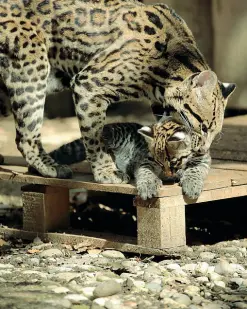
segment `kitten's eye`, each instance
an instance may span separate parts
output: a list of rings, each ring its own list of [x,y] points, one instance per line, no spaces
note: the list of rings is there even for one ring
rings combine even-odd
[[[203,123],[201,128],[204,133],[207,133],[208,129],[206,125],[204,124]]]

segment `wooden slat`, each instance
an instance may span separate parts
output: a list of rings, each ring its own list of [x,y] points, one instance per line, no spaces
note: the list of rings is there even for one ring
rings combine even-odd
[[[18,166],[2,166],[2,170],[0,170],[0,180],[10,180],[14,182],[36,184],[70,188],[70,189],[83,188],[94,191],[98,191],[118,193],[137,195],[137,191],[134,185],[130,184],[100,184],[94,182],[92,174],[80,173],[75,173],[74,178],[66,180],[62,179],[46,178],[39,176],[27,174],[27,168]],[[247,172],[239,170],[237,165],[235,165],[235,170],[229,169],[212,169],[208,177],[205,182],[204,191],[212,190],[221,188],[230,187],[233,179],[242,178],[241,182],[245,177],[247,180]],[[172,185],[164,185],[159,192],[158,197],[181,195],[181,188],[176,184]],[[89,165],[85,164],[77,167],[79,170],[87,170]]]
[[[129,237],[112,235],[112,237],[108,237],[104,238],[104,233],[93,233],[92,232],[93,236],[83,235],[70,234],[66,233],[40,233],[15,229],[8,228],[4,227],[0,227],[0,234],[4,234],[4,237],[19,238],[29,240],[33,240],[37,235],[41,239],[45,241],[49,241],[53,243],[69,244],[70,245],[81,244],[86,247],[91,247],[105,249],[114,249],[119,250],[123,252],[129,252],[138,254],[138,257],[140,254],[155,255],[164,255],[170,257],[178,257],[175,251],[179,252],[183,247],[177,247],[166,249],[152,248],[148,248],[138,245],[137,244],[137,240]]]

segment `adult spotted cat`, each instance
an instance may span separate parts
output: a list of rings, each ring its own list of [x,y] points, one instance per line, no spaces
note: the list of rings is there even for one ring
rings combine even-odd
[[[210,69],[197,47],[194,37],[182,18],[164,4],[146,5],[134,0],[2,0],[0,4],[0,72],[2,97],[9,97],[15,121],[17,146],[29,165],[36,169],[42,176],[66,178],[71,177],[72,173],[68,166],[58,164],[44,151],[41,141],[41,131],[46,93],[61,89],[67,85],[71,88],[84,145],[96,181],[106,183],[119,183],[128,181],[127,175],[117,169],[100,138],[105,121],[106,111],[109,105],[118,101],[133,100],[147,100],[152,104],[159,104],[169,111],[179,121],[184,117],[190,124],[192,129],[203,137],[199,148],[202,154],[206,152],[215,136],[221,131],[225,107],[227,99],[234,89],[235,85],[221,83]]]

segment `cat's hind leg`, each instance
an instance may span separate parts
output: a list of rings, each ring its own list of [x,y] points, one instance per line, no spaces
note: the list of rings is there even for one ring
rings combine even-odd
[[[68,166],[62,166],[57,164],[44,150],[41,141],[41,131],[42,125],[47,83],[50,67],[45,46],[36,33],[30,31],[26,41],[20,45],[20,41],[16,39],[12,42],[16,53],[15,57],[10,57],[4,54],[3,56],[8,62],[8,68],[4,68],[0,66],[0,73],[7,88],[11,104],[12,111],[14,116],[16,131],[16,141],[17,147],[29,165],[42,175],[48,177],[69,178],[72,176],[72,172]],[[31,33],[33,37],[31,42],[27,41]],[[7,48],[11,49],[11,45]]]

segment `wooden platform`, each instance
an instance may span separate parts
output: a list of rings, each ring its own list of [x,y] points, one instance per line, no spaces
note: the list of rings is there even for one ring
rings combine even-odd
[[[167,249],[178,248],[186,245],[185,224],[185,205],[243,196],[247,195],[247,116],[226,119],[221,141],[213,145],[212,152],[214,159],[213,166],[205,184],[203,192],[197,201],[184,198],[178,185],[166,185],[161,188],[157,197],[148,201],[143,201],[137,196],[134,201],[134,205],[137,209],[137,220],[138,226],[137,239],[128,239],[124,237],[119,238],[115,237],[91,237],[87,235],[75,235],[52,233],[69,227],[69,189],[76,188],[85,188],[89,190],[137,195],[136,188],[132,185],[112,185],[94,183],[88,164],[84,163],[73,167],[75,175],[72,180],[50,179],[28,174],[23,159],[8,157],[4,166],[0,166],[0,180],[9,180],[29,185],[24,186],[22,195],[24,208],[23,231],[7,229],[0,229],[0,231],[12,235],[31,239],[38,234],[47,240],[59,241],[69,243],[84,242],[91,246],[116,248],[123,251],[127,251],[151,254],[163,254]]]

